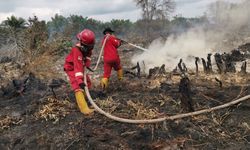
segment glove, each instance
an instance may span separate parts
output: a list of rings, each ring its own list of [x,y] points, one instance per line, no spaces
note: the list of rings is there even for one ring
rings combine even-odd
[[[84,88],[86,85],[83,83],[80,83],[79,86],[81,89],[85,89]]]
[[[121,45],[125,44],[129,43],[123,40],[119,40],[121,41]]]

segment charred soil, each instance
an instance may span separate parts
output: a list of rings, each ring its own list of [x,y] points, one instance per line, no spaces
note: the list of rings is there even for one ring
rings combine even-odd
[[[116,122],[96,112],[92,115],[88,116],[84,116],[78,109],[72,92],[67,82],[61,79],[55,79],[49,82],[39,79],[34,74],[27,75],[17,83],[20,86],[15,86],[11,83],[1,87],[0,110],[0,149],[100,149],[104,150],[119,149],[207,149],[250,149],[250,101],[246,101],[236,105],[210,113],[200,115],[177,120],[170,121],[154,124],[129,124]],[[181,102],[180,83],[181,77],[172,73],[163,72],[149,77],[142,74],[139,78],[134,75],[125,75],[123,81],[118,81],[114,73],[111,78],[110,85],[106,93],[101,93],[98,87],[99,76],[95,73],[96,78],[93,78],[94,88],[90,91],[97,104],[106,111],[114,115],[126,118],[137,119],[144,119],[157,118],[165,115],[169,116],[187,112]],[[190,88],[189,95],[192,99],[192,105],[195,111],[220,105],[250,94],[250,78],[248,73],[244,75],[236,73],[219,74],[215,73],[205,74],[200,71],[199,76],[193,73],[189,73]],[[222,83],[221,87],[215,79],[217,76]],[[121,55],[130,55],[128,51]]]

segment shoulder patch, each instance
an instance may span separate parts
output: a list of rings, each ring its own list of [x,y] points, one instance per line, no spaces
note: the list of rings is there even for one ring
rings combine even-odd
[[[78,56],[78,60],[82,61],[82,57],[80,56]]]

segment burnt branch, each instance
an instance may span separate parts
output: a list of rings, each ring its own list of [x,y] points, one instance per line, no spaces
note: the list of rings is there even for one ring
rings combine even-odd
[[[125,70],[127,71],[124,71],[124,74],[129,74],[134,76],[132,77],[136,77],[138,75],[133,72],[129,71]]]

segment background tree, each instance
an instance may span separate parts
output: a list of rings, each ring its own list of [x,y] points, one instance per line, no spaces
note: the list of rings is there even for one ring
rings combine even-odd
[[[12,53],[9,54],[14,56],[18,61],[20,59],[20,55],[22,52],[20,51],[23,51],[24,47],[23,43],[21,42],[24,37],[23,30],[25,27],[26,23],[25,19],[21,18],[18,18],[12,15],[11,17],[7,17],[7,20],[4,20],[2,24],[8,29],[10,34],[9,35],[8,39],[10,42],[11,43],[15,43],[10,45],[11,49],[10,47],[9,52],[14,52],[14,54]]]
[[[142,9],[142,17],[144,22],[145,20],[145,29],[146,37],[152,37],[148,35],[150,35],[152,31],[151,26],[150,24],[154,21],[152,20],[158,20],[159,23],[162,24],[161,28],[164,28],[166,24],[167,23],[165,23],[169,16],[169,14],[173,12],[175,7],[175,4],[173,0],[135,0],[136,4]],[[154,22],[153,24],[155,24]]]

